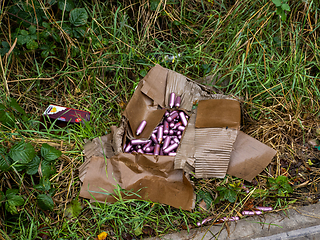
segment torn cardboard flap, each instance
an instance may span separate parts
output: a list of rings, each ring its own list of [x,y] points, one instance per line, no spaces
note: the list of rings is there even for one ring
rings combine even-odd
[[[159,157],[151,155],[133,154],[120,153],[107,160],[107,175],[105,170],[106,166],[104,158],[100,157],[91,157],[90,162],[87,166],[85,175],[83,178],[83,184],[80,193],[81,197],[93,199],[100,201],[114,202],[117,200],[112,196],[105,193],[113,193],[116,188],[118,183],[121,188],[137,193],[143,199],[166,204],[178,208],[189,210],[193,209],[195,202],[192,184],[185,178],[182,170],[174,170],[173,165],[173,157],[165,156]],[[137,199],[137,195],[126,196],[122,195],[124,199],[132,198]],[[79,173],[83,176],[82,172]]]
[[[206,100],[199,101],[195,126],[197,128],[233,128],[237,129],[240,127],[241,113],[240,104],[238,101],[229,99],[212,99]]]
[[[166,110],[164,109],[158,109],[158,105],[153,105],[153,100],[143,93],[141,91],[142,86],[144,81],[141,81],[138,86],[134,93],[125,110],[123,114],[128,120],[134,138],[139,138],[148,139],[152,133],[154,129],[158,124],[162,118]],[[138,127],[143,120],[147,120],[147,124],[142,133],[138,136],[136,135],[136,131]]]
[[[210,91],[206,91],[201,88],[200,85],[188,79],[184,76],[183,75],[173,71],[169,70],[167,77],[167,82],[165,96],[165,106],[169,108],[169,97],[172,92],[174,92],[177,96],[181,96],[181,107],[182,109],[186,109],[187,111],[191,111],[194,104],[195,103],[200,100],[213,98],[212,97],[213,94],[208,93]]]
[[[195,128],[195,174],[196,178],[224,178],[227,172],[228,167],[231,153],[233,145],[236,139],[238,131],[236,129],[216,128]]]
[[[165,108],[165,104],[164,99],[167,81],[167,77],[168,69],[164,68],[157,64],[152,68],[144,78],[144,83],[141,89],[142,92],[149,97],[154,100],[155,104],[159,104],[162,108]]]
[[[276,151],[265,144],[259,141],[240,131],[235,142],[231,156],[228,169],[227,174],[250,181],[265,169],[275,155]]]

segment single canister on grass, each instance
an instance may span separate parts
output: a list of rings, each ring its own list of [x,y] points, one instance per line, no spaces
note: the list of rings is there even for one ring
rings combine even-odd
[[[256,209],[263,211],[271,211],[274,209],[271,207],[258,207],[260,206],[256,207]]]
[[[169,107],[172,108],[173,108],[173,107],[175,103],[175,94],[173,91],[170,95],[169,102]]]
[[[263,213],[260,211],[244,211],[243,210],[242,215],[260,215]]]
[[[138,127],[136,131],[136,135],[140,135],[144,129],[147,124],[148,123],[144,120],[143,120]]]

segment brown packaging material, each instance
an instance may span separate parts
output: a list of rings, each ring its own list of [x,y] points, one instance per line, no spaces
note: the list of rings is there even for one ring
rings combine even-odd
[[[174,168],[177,169],[182,169],[189,174],[195,173],[194,172],[194,166],[195,156],[194,158],[195,150],[195,128],[196,114],[192,114],[188,122],[188,124],[184,132],[183,138],[181,140],[179,148],[178,148],[174,163]]]
[[[165,97],[165,106],[169,108],[169,98],[171,93],[174,92],[177,96],[181,96],[181,107],[182,109],[186,109],[187,111],[191,111],[194,104],[195,103],[200,100],[213,98],[212,97],[213,94],[209,93],[205,87],[198,84],[188,79],[184,76],[183,75],[173,71],[169,70],[167,78],[167,81]]]
[[[138,86],[134,93],[125,110],[123,114],[128,120],[130,126],[132,131],[133,138],[142,138],[146,139],[149,138],[153,130],[158,124],[162,118],[166,110],[162,109],[158,110],[158,105],[153,105],[153,100],[143,93],[141,91],[142,85],[144,81],[141,81]],[[147,124],[142,133],[138,136],[136,135],[136,131],[138,127],[143,120],[147,120]]]
[[[265,169],[275,155],[276,151],[259,141],[240,131],[235,142],[234,146],[234,150],[232,151],[228,169],[227,174],[250,181]]]
[[[240,108],[240,104],[238,101],[229,99],[211,99],[209,100],[203,100],[198,103],[198,108],[195,126],[198,128],[221,128],[225,127],[238,129],[240,126],[241,112]]]
[[[224,178],[227,172],[228,167],[232,148],[237,136],[238,130],[229,128],[230,129],[222,128],[196,128],[195,131],[195,177],[198,178]]]
[[[144,79],[144,83],[141,89],[142,92],[149,97],[154,100],[155,104],[153,105],[159,104],[163,109],[165,106],[164,98],[166,89],[167,79],[168,69],[164,68],[159,65],[155,65],[148,73],[145,77]]]
[[[114,189],[116,189],[118,184],[123,189],[129,190],[134,192],[141,196],[141,199],[162,203],[186,210],[190,210],[194,208],[195,203],[194,198],[193,187],[185,177],[182,170],[174,170],[173,165],[173,157],[165,156],[161,157],[150,155],[120,153],[107,160],[107,175],[106,172],[106,164],[104,158],[94,156],[87,160],[88,164],[80,170],[80,175],[83,176],[83,185],[80,192],[80,196],[86,198],[94,199],[98,201],[114,202],[117,200],[111,195],[105,195],[108,193],[114,193]],[[136,194],[130,197],[122,195],[124,199],[132,198],[137,199]]]
[[[84,146],[84,152],[86,159],[88,159],[93,156],[99,156],[103,157],[110,158],[114,155],[114,152],[112,146],[113,135],[112,134],[108,134],[100,137],[98,137],[92,140],[87,142]]]

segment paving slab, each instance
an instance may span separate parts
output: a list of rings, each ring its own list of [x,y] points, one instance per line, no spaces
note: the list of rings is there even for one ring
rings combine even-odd
[[[190,232],[184,231],[166,235],[160,237],[146,238],[150,240],[160,239],[165,240],[187,240],[192,239],[196,240],[200,239],[207,240],[216,239],[241,240],[245,239],[268,240],[281,240],[320,239],[320,203],[310,205],[278,212],[274,213],[268,213],[263,215],[248,217],[235,222],[229,222],[227,227],[220,224],[207,227],[203,227],[190,230]]]

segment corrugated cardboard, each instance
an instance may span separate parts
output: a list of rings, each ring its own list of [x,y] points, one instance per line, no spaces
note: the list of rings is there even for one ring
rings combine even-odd
[[[80,196],[86,198],[94,199],[98,201],[114,202],[117,200],[109,193],[113,193],[118,184],[122,189],[126,189],[138,194],[143,199],[170,205],[174,207],[189,210],[193,209],[195,203],[194,198],[193,187],[185,177],[182,170],[174,170],[173,165],[173,157],[165,156],[160,157],[149,155],[120,153],[107,160],[106,165],[104,157],[91,157],[85,167],[81,169],[80,173],[83,177],[83,185],[80,192]],[[135,195],[127,196],[123,195],[123,199],[140,199]],[[106,172],[107,165],[107,173]]]
[[[197,116],[195,126],[197,128],[233,128],[237,129],[240,127],[241,113],[240,104],[238,101],[229,99],[211,99],[199,101],[198,106]]]
[[[228,167],[232,148],[237,136],[238,130],[229,128],[230,129],[222,128],[196,128],[195,131],[195,177],[198,178],[224,178],[227,172]]]
[[[142,92],[150,98],[154,100],[154,105],[159,104],[163,109],[165,106],[164,97],[165,95],[167,80],[168,69],[164,68],[159,65],[155,65],[148,73],[145,77],[144,79],[144,83],[141,89]]]
[[[231,154],[231,157],[227,174],[250,181],[265,169],[275,155],[276,151],[266,145],[244,133],[240,131],[233,147],[234,148]]]
[[[174,168],[177,169],[182,169],[186,172],[190,174],[194,174],[195,148],[195,128],[196,114],[196,110],[195,113],[191,115],[190,120],[189,118],[188,124],[184,132],[183,138],[181,140],[179,148],[178,148],[174,163]]]

